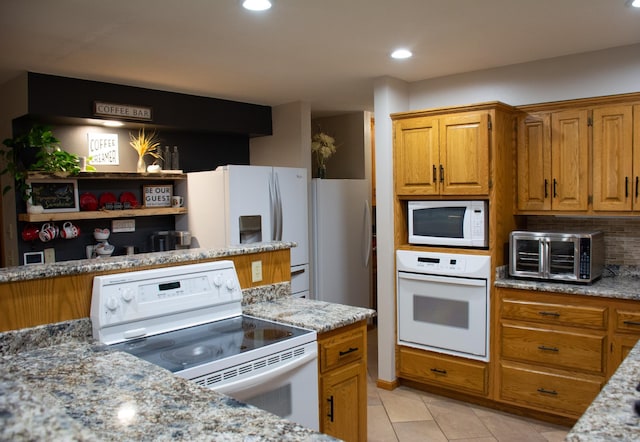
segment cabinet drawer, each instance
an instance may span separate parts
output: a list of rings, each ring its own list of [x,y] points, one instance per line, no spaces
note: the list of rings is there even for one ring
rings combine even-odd
[[[361,360],[365,357],[365,351],[366,341],[365,337],[366,327],[350,330],[327,339],[320,339],[319,344],[321,371],[324,372],[344,365],[348,363]]]
[[[598,394],[605,380],[600,380],[572,377],[572,376],[556,374],[530,369],[501,366],[501,384],[500,395],[501,399],[544,408],[563,411],[578,416],[582,414]]]
[[[487,390],[487,371],[486,364],[469,362],[437,356],[423,351],[400,347],[400,376],[420,382],[425,382],[439,386],[461,388],[475,393],[486,394]]]
[[[512,359],[552,365],[561,368],[566,368],[599,373],[603,373],[604,365],[603,360],[605,341],[605,335],[601,336],[527,327],[512,325],[502,325],[502,357]]]
[[[571,326],[590,327],[604,329],[606,325],[606,319],[607,307],[590,307],[558,304],[533,302],[507,298],[502,301],[502,317],[517,320],[521,320],[541,322],[547,324],[554,324]]]
[[[620,310],[616,309],[615,316],[615,323],[616,331],[623,331],[634,332],[640,334],[640,312],[636,311]]]

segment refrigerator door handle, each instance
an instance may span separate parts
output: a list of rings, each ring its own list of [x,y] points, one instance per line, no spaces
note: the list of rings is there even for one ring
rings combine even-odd
[[[364,267],[368,267],[371,254],[372,240],[372,234],[371,230],[372,228],[371,211],[369,201],[365,199],[364,202],[364,221],[363,244],[363,261]]]
[[[275,192],[275,199],[273,208],[274,212],[272,219],[273,225],[273,239],[277,241],[282,241],[283,223],[283,213],[281,193],[280,190],[278,174],[274,169],[273,176],[273,180]]]

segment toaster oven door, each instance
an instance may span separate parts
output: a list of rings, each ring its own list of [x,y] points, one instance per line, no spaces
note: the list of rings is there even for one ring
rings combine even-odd
[[[580,262],[579,259],[579,240],[576,236],[562,235],[550,236],[546,241],[547,255],[546,276],[550,279],[572,281],[578,279]]]
[[[544,276],[545,265],[544,254],[545,251],[544,238],[532,235],[517,235],[513,234],[510,239],[510,275],[519,277],[540,278]]]

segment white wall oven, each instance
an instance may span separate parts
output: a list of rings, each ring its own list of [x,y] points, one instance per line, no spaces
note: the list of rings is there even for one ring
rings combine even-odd
[[[490,257],[481,255],[451,254],[398,250],[396,254],[397,274],[398,344],[447,354],[485,361],[489,361],[490,275]]]
[[[213,262],[94,277],[91,311],[94,338],[116,350],[124,351],[169,370],[179,376],[261,408],[314,430],[319,430],[317,347],[317,332],[243,315],[241,309],[242,294],[233,261],[217,261]]]

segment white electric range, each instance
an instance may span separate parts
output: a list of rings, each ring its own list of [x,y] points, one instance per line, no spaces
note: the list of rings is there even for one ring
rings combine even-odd
[[[126,352],[171,371],[177,375],[259,407],[312,429],[318,430],[317,349],[317,332],[241,314],[242,293],[233,261],[216,261],[100,276],[94,278],[91,309],[91,316],[94,338],[114,349]]]

